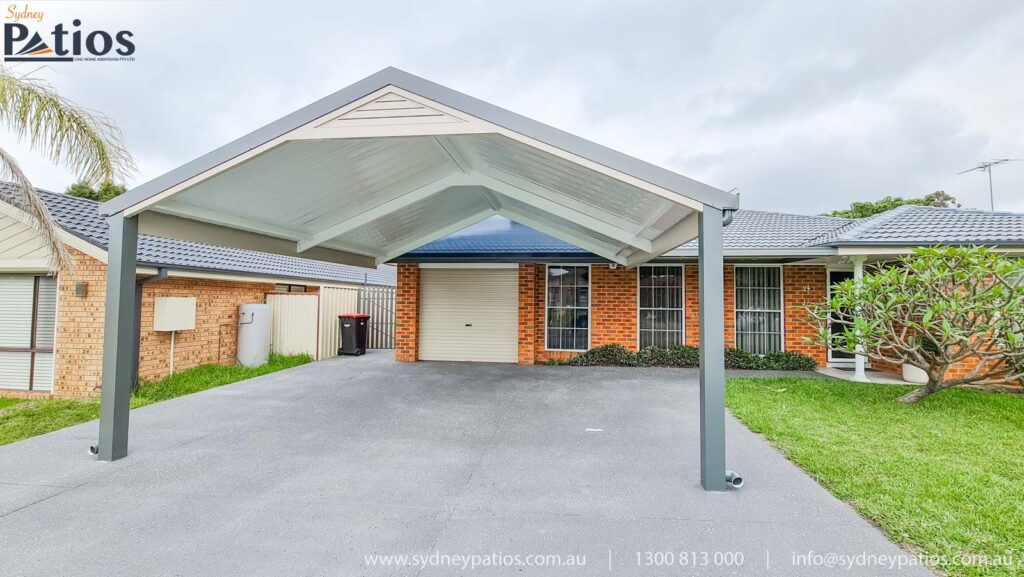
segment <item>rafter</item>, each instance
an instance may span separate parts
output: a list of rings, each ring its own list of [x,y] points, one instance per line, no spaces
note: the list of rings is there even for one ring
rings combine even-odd
[[[422,201],[455,186],[473,184],[467,176],[461,174],[452,174],[420,187],[337,223],[299,240],[297,249],[301,252],[332,239],[382,217],[405,208]]]
[[[411,240],[400,241],[385,248],[384,256],[377,258],[377,264],[381,264],[422,246],[477,223],[495,214],[493,208],[489,207],[463,218],[451,224],[422,235]]]
[[[634,247],[645,252],[651,252],[651,241],[641,238],[628,231],[602,220],[559,203],[483,173],[472,173],[474,182],[485,186],[495,193],[524,202],[544,211],[591,229],[603,235]]]
[[[500,215],[545,234],[572,244],[604,258],[623,265],[627,265],[627,259],[619,255],[616,248],[592,239],[588,238],[566,229],[550,225],[516,210],[503,207],[499,212]]]

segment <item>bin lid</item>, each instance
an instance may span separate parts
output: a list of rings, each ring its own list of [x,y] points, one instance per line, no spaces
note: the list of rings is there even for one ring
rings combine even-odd
[[[359,313],[347,313],[345,314],[338,314],[339,318],[369,318],[370,316],[369,314]]]

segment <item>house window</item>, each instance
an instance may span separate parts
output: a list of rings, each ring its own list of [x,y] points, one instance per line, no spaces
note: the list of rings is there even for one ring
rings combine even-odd
[[[666,347],[684,344],[683,315],[683,266],[642,266],[638,268],[639,282],[638,304],[639,308],[639,345],[641,349],[649,347]]]
[[[583,351],[589,349],[590,266],[572,266],[550,265],[547,267],[546,288],[546,350]]]
[[[274,287],[274,291],[277,293],[302,293],[306,292],[306,286],[302,285],[276,284]]]
[[[52,390],[55,326],[56,321],[57,287],[56,278],[48,276],[10,275],[0,275],[0,388],[30,391],[34,390],[47,391]]]
[[[778,266],[736,266],[735,271],[735,302],[736,347],[747,352],[762,354],[783,350],[782,325],[783,320],[782,303],[782,268]]]

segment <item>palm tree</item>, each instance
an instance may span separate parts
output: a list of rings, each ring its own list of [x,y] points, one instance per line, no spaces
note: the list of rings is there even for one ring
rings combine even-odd
[[[17,75],[9,68],[0,66],[0,123],[33,149],[43,154],[56,164],[60,164],[79,175],[83,181],[94,185],[106,181],[122,181],[135,170],[134,160],[124,147],[121,132],[110,119],[81,107],[58,95],[48,83],[29,74]],[[0,178],[15,182],[15,202],[33,218],[33,224],[46,239],[51,248],[51,266],[56,270],[71,263],[70,256],[59,235],[58,229],[32,184],[13,157],[0,145]]]

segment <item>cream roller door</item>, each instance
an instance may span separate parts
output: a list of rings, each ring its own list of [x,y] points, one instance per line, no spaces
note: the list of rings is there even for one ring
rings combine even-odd
[[[518,272],[516,268],[460,269],[422,268],[420,272],[419,355],[420,360],[473,361],[483,362],[517,362],[518,336]]]

